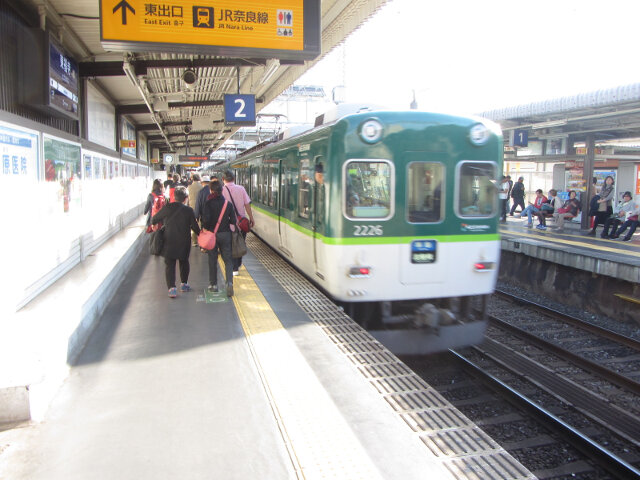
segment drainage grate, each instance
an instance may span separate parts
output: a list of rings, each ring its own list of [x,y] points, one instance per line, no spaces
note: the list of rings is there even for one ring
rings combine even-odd
[[[383,397],[392,408],[420,438],[432,453],[443,460],[444,465],[456,478],[493,480],[502,478],[509,479],[535,479],[531,474],[481,430],[451,405],[425,382],[325,296],[305,277],[293,268],[270,248],[253,235],[248,235],[247,245],[253,254],[265,267],[285,291],[297,304],[325,333],[342,353],[346,355],[362,374]]]

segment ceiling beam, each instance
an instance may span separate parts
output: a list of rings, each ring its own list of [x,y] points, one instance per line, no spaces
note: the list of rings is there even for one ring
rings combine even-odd
[[[186,121],[166,122],[161,123],[161,127],[164,128],[174,126],[183,126],[192,124],[191,119]],[[157,124],[141,124],[136,126],[136,130],[141,131],[157,130]],[[211,123],[222,123],[225,121],[221,119],[219,120],[211,120]],[[193,131],[192,134],[196,134],[200,132],[197,131]]]
[[[222,100],[211,100],[209,101],[176,102],[169,102],[169,108],[195,107],[216,106],[222,106],[225,102]],[[122,105],[116,106],[116,114],[118,115],[139,114],[150,113],[146,104],[133,104],[129,105]],[[262,103],[265,101],[261,98],[257,98],[255,103]]]

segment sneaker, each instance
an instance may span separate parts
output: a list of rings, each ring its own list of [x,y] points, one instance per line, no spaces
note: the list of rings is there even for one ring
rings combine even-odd
[[[540,224],[535,227],[538,229],[543,230],[547,230],[547,227],[544,225],[543,225]]]
[[[192,289],[188,283],[182,283],[180,287],[180,291],[183,292],[188,292],[192,290]]]
[[[175,287],[173,287],[169,289],[168,296],[171,298],[176,298],[177,296],[177,288]]]
[[[238,276],[239,274],[240,273],[236,270],[233,271],[233,276]]]
[[[624,237],[622,240],[626,242],[631,241],[631,237]]]
[[[214,285],[209,285],[208,290],[209,292],[213,293],[217,293],[219,290],[217,284],[212,284]]]
[[[533,224],[531,223],[527,223],[526,226],[528,228],[532,228]]]
[[[226,287],[226,293],[228,297],[234,296],[233,285],[232,283],[228,283]]]

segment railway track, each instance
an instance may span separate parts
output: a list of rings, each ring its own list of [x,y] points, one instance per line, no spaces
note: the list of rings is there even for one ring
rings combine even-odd
[[[479,346],[452,353],[444,363],[445,367],[434,368],[433,358],[403,358],[405,362],[509,451],[541,479],[575,478],[640,478],[640,391],[637,363],[640,359],[640,345],[634,340],[539,305],[530,306],[525,299],[516,298],[508,300],[518,304],[503,308],[509,319],[492,317],[485,342]],[[453,362],[458,370],[450,370]]]

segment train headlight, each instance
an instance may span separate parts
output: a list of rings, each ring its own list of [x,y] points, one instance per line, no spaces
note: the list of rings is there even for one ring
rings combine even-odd
[[[490,136],[490,130],[484,125],[480,123],[474,125],[470,128],[469,135],[470,141],[475,145],[483,145],[489,140]]]
[[[378,142],[381,138],[383,133],[383,126],[379,121],[372,119],[366,121],[361,125],[360,130],[360,135],[363,141],[367,143],[374,143]]]

